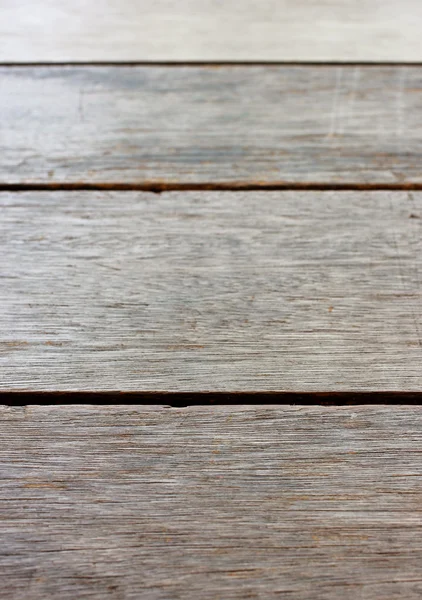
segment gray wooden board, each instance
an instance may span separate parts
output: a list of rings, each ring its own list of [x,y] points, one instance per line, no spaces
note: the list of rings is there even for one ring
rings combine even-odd
[[[314,183],[320,184],[353,183],[391,184],[422,183],[422,67],[324,67],[232,66],[228,67],[104,67],[0,68],[0,183],[36,183],[217,184],[265,184]]]
[[[418,599],[422,596],[422,461],[422,413],[420,407],[362,406],[332,408],[295,406],[194,407],[183,409],[131,406],[75,406],[3,408],[0,412],[1,507],[0,564],[2,599],[24,600],[125,599],[214,599],[279,598],[339,600]]]
[[[242,2],[230,0],[106,0],[88,2],[84,0],[0,0],[0,61],[228,61],[418,61],[422,61],[422,3],[418,0],[290,0],[257,0]]]
[[[178,192],[158,194],[137,192],[30,192],[0,194],[0,307],[0,389],[9,390],[260,391],[422,391],[422,347],[421,338],[422,194],[418,192]]]

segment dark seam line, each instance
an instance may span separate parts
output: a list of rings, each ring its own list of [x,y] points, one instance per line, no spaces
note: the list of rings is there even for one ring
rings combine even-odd
[[[55,68],[66,67],[170,67],[174,68],[187,67],[248,67],[252,66],[259,67],[371,67],[422,67],[422,62],[384,61],[313,61],[242,61],[226,61],[56,61],[15,62],[9,61],[0,62],[0,67],[51,67]]]
[[[286,182],[264,183],[232,182],[210,183],[170,183],[156,182],[134,183],[111,183],[107,182],[93,183],[68,182],[64,183],[59,182],[55,183],[0,183],[0,192],[50,191],[141,191],[157,193],[176,191],[294,191],[378,191],[422,191],[422,182],[390,183],[328,183]]]
[[[323,392],[259,391],[245,392],[241,391],[223,392],[208,391],[198,392],[150,392],[94,391],[88,392],[78,391],[60,392],[0,391],[0,404],[13,406],[71,404],[109,405],[115,404],[130,405],[134,404],[155,405],[164,405],[176,408],[192,406],[224,405],[295,404],[330,406],[375,404],[405,405],[422,405],[422,392],[375,391],[357,392]]]

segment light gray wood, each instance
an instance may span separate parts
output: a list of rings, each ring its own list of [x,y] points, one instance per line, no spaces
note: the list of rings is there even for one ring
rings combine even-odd
[[[2,460],[0,569],[2,576],[2,598],[15,600],[134,599],[231,599],[288,597],[296,600],[419,599],[422,593],[422,507],[421,474],[422,413],[419,407],[361,406],[332,408],[292,406],[197,407],[182,409],[117,405],[112,407],[68,406],[4,408],[0,413],[0,455]]]
[[[422,6],[419,0],[258,0],[240,2],[235,0],[124,0],[98,0],[92,3],[81,0],[1,0],[0,40],[0,61],[257,61],[422,61]]]
[[[219,184],[360,183],[385,184],[422,183],[420,163],[422,131],[422,67],[270,67],[178,68],[166,67],[26,68],[0,69],[0,183],[120,183],[145,185],[162,184]]]
[[[1,265],[0,310],[1,352],[0,357],[1,389],[37,390],[234,391],[240,390],[311,391],[422,391],[421,294],[422,238],[422,193],[394,192],[191,192],[163,193],[26,192],[0,194],[0,247]]]

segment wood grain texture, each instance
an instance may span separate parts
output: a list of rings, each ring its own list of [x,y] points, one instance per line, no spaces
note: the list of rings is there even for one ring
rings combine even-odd
[[[422,46],[420,32],[422,28],[422,7],[419,0],[293,0],[259,0],[239,2],[235,0],[182,0],[173,3],[168,0],[98,0],[92,3],[81,0],[1,0],[0,44],[0,61],[260,61],[422,61]]]
[[[422,595],[422,507],[421,476],[422,413],[419,407],[360,406],[331,408],[294,406],[195,407],[184,409],[117,405],[109,407],[71,406],[3,408],[0,413],[0,456],[2,464],[0,569],[2,574],[2,598],[16,600],[133,599],[229,599],[289,597],[294,600],[414,599]]]
[[[135,192],[30,192],[0,194],[1,318],[1,390],[254,391],[422,391],[422,346],[421,339],[422,193],[396,192],[184,192],[156,194]]]
[[[0,68],[1,91],[0,98],[0,183],[21,184],[30,183],[149,184],[205,184],[256,185],[304,183],[331,184],[389,184],[422,183],[422,68],[416,67],[320,67],[179,67]]]

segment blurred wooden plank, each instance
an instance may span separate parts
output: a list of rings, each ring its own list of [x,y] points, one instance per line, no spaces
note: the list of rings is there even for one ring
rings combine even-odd
[[[2,333],[0,364],[2,390],[70,390],[196,391],[422,391],[421,294],[422,238],[422,193],[394,192],[184,192],[156,194],[129,192],[39,192],[0,194],[0,248],[2,285],[0,289],[0,329]]]
[[[421,159],[422,115],[422,67],[321,67],[186,67],[4,68],[0,70],[2,93],[0,97],[0,183],[47,183],[164,185],[173,184],[281,185],[286,184],[387,184],[422,183]]]
[[[258,0],[240,3],[235,0],[180,0],[176,3],[165,0],[98,0],[92,3],[81,0],[1,0],[0,44],[0,61],[24,62],[41,61],[302,61],[394,61],[417,62],[422,60],[422,6],[420,0],[362,0],[358,2],[339,0]]]
[[[421,508],[422,504],[421,477],[422,413],[418,407],[355,406],[330,408],[298,406],[250,406],[177,409],[120,405],[111,407],[69,406],[3,408],[0,412],[0,455],[2,463],[2,540],[0,551],[3,597],[39,600],[87,598],[132,598],[241,599],[285,596],[299,600],[317,597],[332,600],[419,598],[422,593]]]

